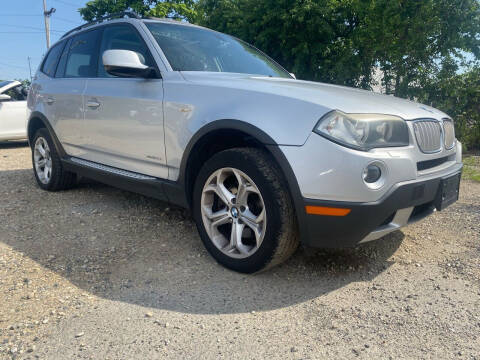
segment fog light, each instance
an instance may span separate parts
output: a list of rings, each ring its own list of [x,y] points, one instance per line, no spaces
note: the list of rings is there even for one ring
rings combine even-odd
[[[370,184],[375,183],[380,179],[382,175],[382,171],[381,170],[378,166],[374,164],[369,164],[364,170],[363,175],[363,179],[366,183]]]

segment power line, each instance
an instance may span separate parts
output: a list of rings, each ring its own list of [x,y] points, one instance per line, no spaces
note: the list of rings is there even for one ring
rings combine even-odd
[[[77,25],[81,25],[81,23],[79,22],[74,21],[67,19],[56,16],[52,17],[52,20],[58,20],[70,23]]]
[[[19,62],[18,57],[12,58],[3,58],[2,56],[2,62],[11,64],[14,63],[14,64]],[[41,61],[38,59],[42,59],[44,57],[40,57],[34,56],[36,57],[29,56],[32,61],[32,63],[36,63]]]
[[[42,16],[44,15],[34,14],[0,14],[0,17],[5,17],[9,16],[18,17],[33,17]]]
[[[65,5],[66,5],[78,8],[82,6],[83,5],[75,4],[61,0],[53,0],[53,1],[64,4]]]
[[[44,33],[44,31],[27,31],[23,32],[9,31],[0,31],[1,34],[33,34]]]
[[[44,31],[43,29],[29,26],[21,25],[4,24],[0,24],[0,26],[5,26],[22,28],[35,30],[39,30]],[[68,30],[52,30],[50,31],[64,33]]]
[[[0,17],[40,17],[44,15],[38,14],[0,14]],[[80,22],[60,17],[59,17],[55,15],[52,19],[58,20],[75,24],[81,24]]]
[[[25,70],[28,68],[24,67],[15,65],[8,64],[1,62],[0,61],[0,65],[2,65],[8,67],[17,68]]]

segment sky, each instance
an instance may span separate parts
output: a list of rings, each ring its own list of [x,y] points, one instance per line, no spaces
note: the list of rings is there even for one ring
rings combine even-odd
[[[0,80],[21,79],[30,79],[28,57],[31,58],[32,75],[34,74],[46,51],[46,41],[43,11],[43,0],[0,0]],[[52,45],[67,31],[84,23],[78,11],[89,0],[46,0],[48,11],[51,7],[56,9],[50,19],[50,36]]]

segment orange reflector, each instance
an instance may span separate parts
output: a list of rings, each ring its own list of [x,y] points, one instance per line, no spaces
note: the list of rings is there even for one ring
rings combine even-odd
[[[324,207],[318,206],[305,206],[305,211],[306,209],[307,214],[317,215],[338,216],[344,216],[348,215],[351,211],[351,209],[341,208]]]

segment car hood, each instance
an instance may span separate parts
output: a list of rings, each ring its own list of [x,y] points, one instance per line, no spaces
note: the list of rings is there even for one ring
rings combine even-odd
[[[354,88],[316,82],[241,74],[198,72],[181,72],[187,81],[204,84],[210,86],[218,86],[254,92],[258,92],[291,98],[319,105],[328,110],[338,110],[348,113],[375,113],[395,115],[407,120],[422,118],[430,118],[441,119],[449,116],[444,113],[426,105],[403,99]]]

